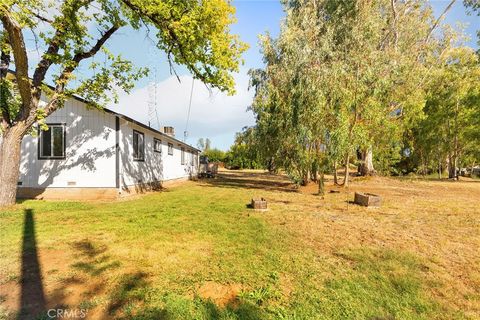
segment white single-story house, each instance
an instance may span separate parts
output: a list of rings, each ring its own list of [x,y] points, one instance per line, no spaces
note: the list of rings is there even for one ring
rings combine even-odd
[[[161,132],[126,116],[107,109],[100,110],[88,107],[86,102],[77,96],[66,101],[64,106],[46,118],[47,131],[39,130],[37,136],[27,135],[22,142],[20,173],[17,193],[19,198],[74,198],[78,199],[111,198],[157,188],[174,181],[185,180],[197,174],[199,150],[173,137],[173,128],[167,127]]]

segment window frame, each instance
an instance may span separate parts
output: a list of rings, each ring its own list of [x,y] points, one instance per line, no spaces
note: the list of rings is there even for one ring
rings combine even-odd
[[[162,153],[162,141],[161,139],[153,138],[153,151],[157,153]],[[160,149],[156,149],[156,146],[157,142],[160,146]]]
[[[173,143],[168,143],[168,155],[174,156],[173,155],[173,151],[174,147]]]
[[[145,161],[145,135],[144,133],[137,130],[133,129],[132,140],[132,150],[134,147],[134,140],[135,134],[140,135],[142,136],[143,156],[142,158],[136,157],[135,156],[135,150],[133,150],[133,155],[132,153],[133,159],[134,161],[143,162]],[[138,147],[138,141],[137,143],[137,149]],[[138,149],[137,151],[137,156],[138,154]]]
[[[41,131],[40,125],[37,130],[38,134],[37,142],[38,148],[37,152],[38,160],[62,160],[66,159],[66,123],[46,123],[46,124],[51,132],[51,136],[50,140],[51,146],[51,155],[53,152],[53,132],[52,128],[55,127],[62,127],[63,129],[62,133],[63,135],[62,144],[63,146],[62,151],[63,155],[61,156],[56,156],[52,155],[48,156],[43,156],[42,153],[42,148],[43,144],[42,139],[43,133],[46,131],[42,130]]]
[[[185,147],[182,146],[181,149],[181,165],[185,165],[186,164],[185,157]]]

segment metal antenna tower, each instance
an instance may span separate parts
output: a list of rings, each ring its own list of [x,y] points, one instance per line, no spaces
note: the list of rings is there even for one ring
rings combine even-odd
[[[153,66],[153,70],[149,73],[148,96],[148,115],[147,113],[149,127],[154,123],[156,123],[156,129],[160,130],[160,123],[157,108],[157,69],[154,58],[155,54],[154,50],[151,45],[149,49],[148,65]]]

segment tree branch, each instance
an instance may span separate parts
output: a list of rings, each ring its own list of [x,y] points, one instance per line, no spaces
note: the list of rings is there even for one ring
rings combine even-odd
[[[2,10],[0,13],[0,18],[4,27],[8,34],[9,42],[13,52],[15,63],[16,80],[22,101],[22,107],[15,120],[24,120],[28,115],[31,109],[32,95],[30,81],[28,75],[28,58],[21,27],[17,21],[12,17],[8,11]]]
[[[37,88],[44,80],[46,74],[48,70],[52,63],[51,56],[58,53],[60,46],[60,40],[62,35],[64,31],[59,29],[57,29],[54,35],[51,40],[48,48],[42,56],[41,60],[38,64],[35,70],[32,80],[32,84],[34,88]],[[39,95],[41,93],[40,90],[36,90],[36,95]]]
[[[396,3],[395,5],[396,0],[391,0],[392,13],[393,13],[392,27],[394,35],[394,45],[395,49],[397,48],[398,40],[397,20],[397,18],[398,14],[396,8]]]
[[[427,43],[430,39],[430,38],[433,33],[433,32],[438,26],[441,20],[443,20],[443,19],[447,13],[451,8],[456,1],[457,0],[452,0],[447,6],[442,13],[437,19],[432,26],[424,42]]]
[[[55,111],[58,106],[58,101],[63,93],[72,73],[78,66],[82,60],[87,59],[95,55],[102,47],[109,38],[119,29],[119,25],[114,25],[109,29],[99,38],[95,44],[91,49],[87,51],[79,52],[74,56],[71,62],[68,66],[64,68],[57,81],[57,84],[55,88],[55,92],[52,98],[44,110],[47,116],[48,115]]]
[[[120,27],[119,25],[114,25],[109,29],[98,39],[96,43],[89,51],[77,53],[72,60],[74,62],[79,63],[83,60],[91,57],[95,55],[101,48],[105,43]]]
[[[51,24],[53,23],[53,21],[45,17],[41,16],[41,15],[30,10],[28,10],[30,14],[31,14],[37,18],[41,21]]]
[[[57,28],[54,35],[51,39],[49,46],[45,53],[42,56],[41,60],[38,64],[34,73],[33,78],[32,84],[34,88],[34,94],[38,99],[42,91],[38,89],[38,88],[44,80],[46,74],[52,63],[51,57],[56,54],[57,54],[60,48],[64,44],[64,40],[62,38],[65,33],[65,26],[61,25],[63,26]],[[84,1],[77,1],[75,7],[71,9],[75,12],[80,8],[87,5],[94,0],[86,0]],[[65,11],[64,14],[65,17]]]
[[[174,45],[178,48],[180,55],[184,61],[186,66],[191,69],[195,77],[205,83],[207,83],[206,79],[198,69],[194,63],[189,63],[183,47],[181,45],[177,35],[173,29],[169,25],[165,19],[156,14],[145,14],[139,6],[135,4],[130,0],[122,0],[123,3],[135,13],[144,13],[149,19],[152,23],[156,25],[160,29],[167,30],[170,35],[174,41]],[[211,77],[211,74],[208,70],[208,68],[204,68],[207,75]],[[172,65],[170,62],[169,60],[170,65]]]

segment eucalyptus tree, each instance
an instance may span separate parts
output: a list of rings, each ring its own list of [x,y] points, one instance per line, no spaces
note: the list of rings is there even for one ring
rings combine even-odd
[[[423,104],[423,88],[428,79],[427,73],[432,62],[441,50],[441,44],[432,30],[442,24],[433,17],[431,7],[420,1],[342,1],[330,0],[308,1],[286,1],[287,16],[277,40],[266,35],[261,39],[266,69],[255,73],[262,75],[252,108],[256,114],[258,131],[271,147],[288,171],[303,175],[302,181],[306,180],[314,165],[335,166],[341,160],[345,168],[345,184],[348,184],[349,165],[357,149],[362,156],[360,170],[362,174],[374,173],[372,152],[388,154],[394,145],[400,143],[403,131],[421,112]]]
[[[418,154],[423,166],[431,165],[435,163],[440,177],[445,162],[447,166],[449,178],[458,178],[457,170],[461,165],[468,166],[480,162],[480,60],[472,48],[466,47],[450,48],[445,54],[440,66],[432,75],[433,79],[429,85],[425,109],[425,116],[418,124],[415,137],[414,151]]]
[[[128,26],[145,32],[147,36],[153,36],[157,47],[164,52],[172,69],[175,64],[184,65],[196,78],[213,87],[233,93],[234,83],[231,72],[237,71],[245,45],[234,35],[230,34],[229,25],[234,22],[234,9],[228,0],[186,0],[182,1],[164,0],[65,0],[59,1],[37,0],[2,0],[0,4],[0,17],[2,28],[0,32],[1,68],[0,163],[0,206],[14,203],[19,170],[21,139],[32,130],[32,126],[60,108],[65,100],[74,93],[91,101],[92,106],[99,108],[115,97],[115,89],[131,90],[135,81],[146,74],[146,69],[136,68],[133,63],[109,51],[106,45],[111,36]],[[33,33],[39,47],[46,48],[35,67],[29,57],[24,37],[29,31]],[[78,77],[78,68],[81,66],[94,70],[91,77],[84,78]],[[96,63],[92,58],[103,53],[104,64]],[[15,78],[7,77],[7,69],[14,66]],[[54,80],[54,89],[47,87],[44,82],[50,78]],[[49,99],[43,107],[39,101],[43,95]],[[34,70],[30,80],[29,74],[30,68]],[[18,90],[12,90],[14,85]]]
[[[244,127],[241,132],[236,133],[234,143],[226,153],[225,156],[225,164],[228,168],[239,169],[261,169],[268,168],[268,163],[263,162],[259,155],[258,141],[255,135],[255,127]]]

